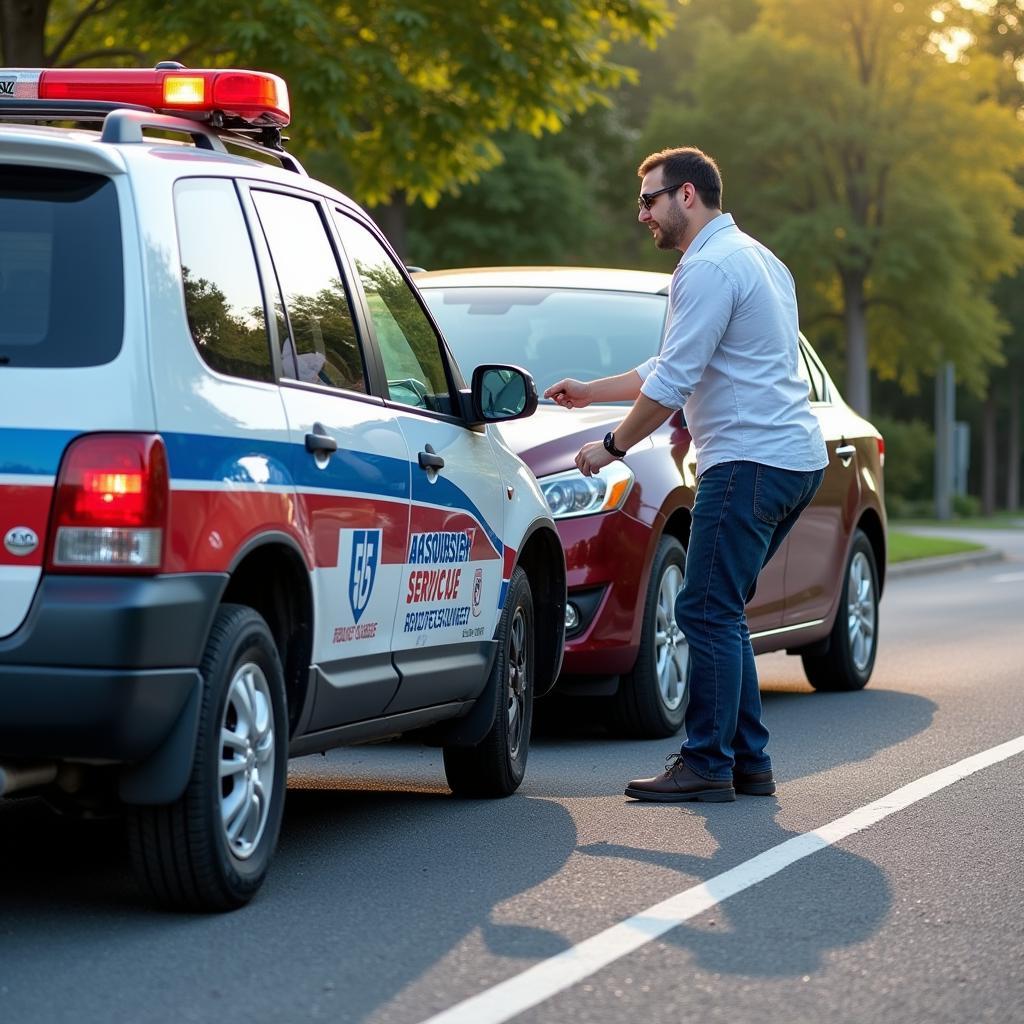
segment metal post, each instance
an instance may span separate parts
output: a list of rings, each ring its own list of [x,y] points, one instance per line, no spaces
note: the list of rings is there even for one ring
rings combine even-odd
[[[955,378],[954,365],[948,362],[941,366],[936,376],[935,405],[935,469],[934,492],[936,517],[942,521],[952,518],[952,503],[954,460]]]

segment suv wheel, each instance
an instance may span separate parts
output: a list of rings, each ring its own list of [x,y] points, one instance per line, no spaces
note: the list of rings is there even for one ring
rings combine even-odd
[[[443,752],[445,773],[449,786],[456,795],[471,797],[503,797],[514,793],[524,777],[529,748],[533,709],[533,697],[536,666],[535,652],[534,606],[528,576],[521,567],[516,567],[511,578],[505,604],[496,634],[498,648],[487,685],[496,692],[497,705],[492,729],[480,743],[472,747],[445,747]]]
[[[245,905],[264,880],[277,839],[285,800],[288,735],[283,675],[277,650],[267,624],[256,611],[241,605],[222,605],[215,619],[201,665],[204,690],[193,768],[185,792],[176,803],[165,806],[132,808],[129,823],[132,856],[141,882],[157,902],[167,906],[202,911],[225,911]]]
[[[830,637],[828,651],[822,655],[802,655],[802,661],[806,676],[815,689],[823,691],[846,691],[862,689],[871,677],[877,649],[878,627],[878,576],[873,550],[866,535],[856,530],[845,570],[843,594]]]
[[[647,588],[639,652],[633,670],[621,678],[613,706],[617,726],[629,735],[646,738],[663,738],[676,734],[682,725],[688,700],[687,669],[689,657],[688,642],[675,620],[675,602],[682,587],[685,567],[685,551],[678,539],[664,535],[659,541]]]

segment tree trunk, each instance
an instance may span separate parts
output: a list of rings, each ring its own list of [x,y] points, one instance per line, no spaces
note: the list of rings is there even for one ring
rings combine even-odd
[[[402,195],[392,195],[390,202],[377,208],[373,212],[375,220],[400,258],[405,262],[407,254],[407,235],[406,231],[407,211],[407,206]]]
[[[997,410],[993,384],[990,379],[983,409],[983,433],[982,442],[983,446],[982,469],[982,515],[992,516],[996,510],[997,438]]]
[[[1008,511],[1017,512],[1020,508],[1021,431],[1021,402],[1022,398],[1021,371],[1019,367],[1012,367],[1009,372],[1009,397],[1007,463],[1007,497],[1006,506]]]
[[[50,0],[0,0],[0,42],[2,46],[2,65],[8,67],[41,68],[45,63],[45,30]]]
[[[870,416],[870,386],[868,364],[868,344],[863,274],[853,272],[842,276],[847,358],[847,383],[845,399],[861,416]]]

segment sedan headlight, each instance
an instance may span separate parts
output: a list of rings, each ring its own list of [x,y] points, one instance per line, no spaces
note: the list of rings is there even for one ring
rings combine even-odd
[[[598,475],[585,477],[577,469],[540,478],[539,483],[553,517],[565,518],[605,512],[619,508],[624,502],[634,481],[634,473],[624,462],[616,461],[601,469]]]

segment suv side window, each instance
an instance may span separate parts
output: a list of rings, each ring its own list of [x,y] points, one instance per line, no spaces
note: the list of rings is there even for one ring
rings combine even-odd
[[[392,257],[374,235],[365,226],[336,210],[336,223],[346,250],[361,280],[385,370],[390,401],[439,413],[451,413],[452,405],[441,342],[434,328]]]
[[[283,299],[284,315],[278,312],[278,323],[286,328],[282,333],[282,359],[284,376],[361,393],[367,392],[365,368],[349,300],[318,204],[299,197],[266,191],[253,190],[252,197],[265,233]]]
[[[194,178],[176,182],[174,197],[186,311],[191,334],[202,359],[213,369],[232,376],[268,382],[274,378],[263,300],[253,249],[235,187],[230,180]]]

